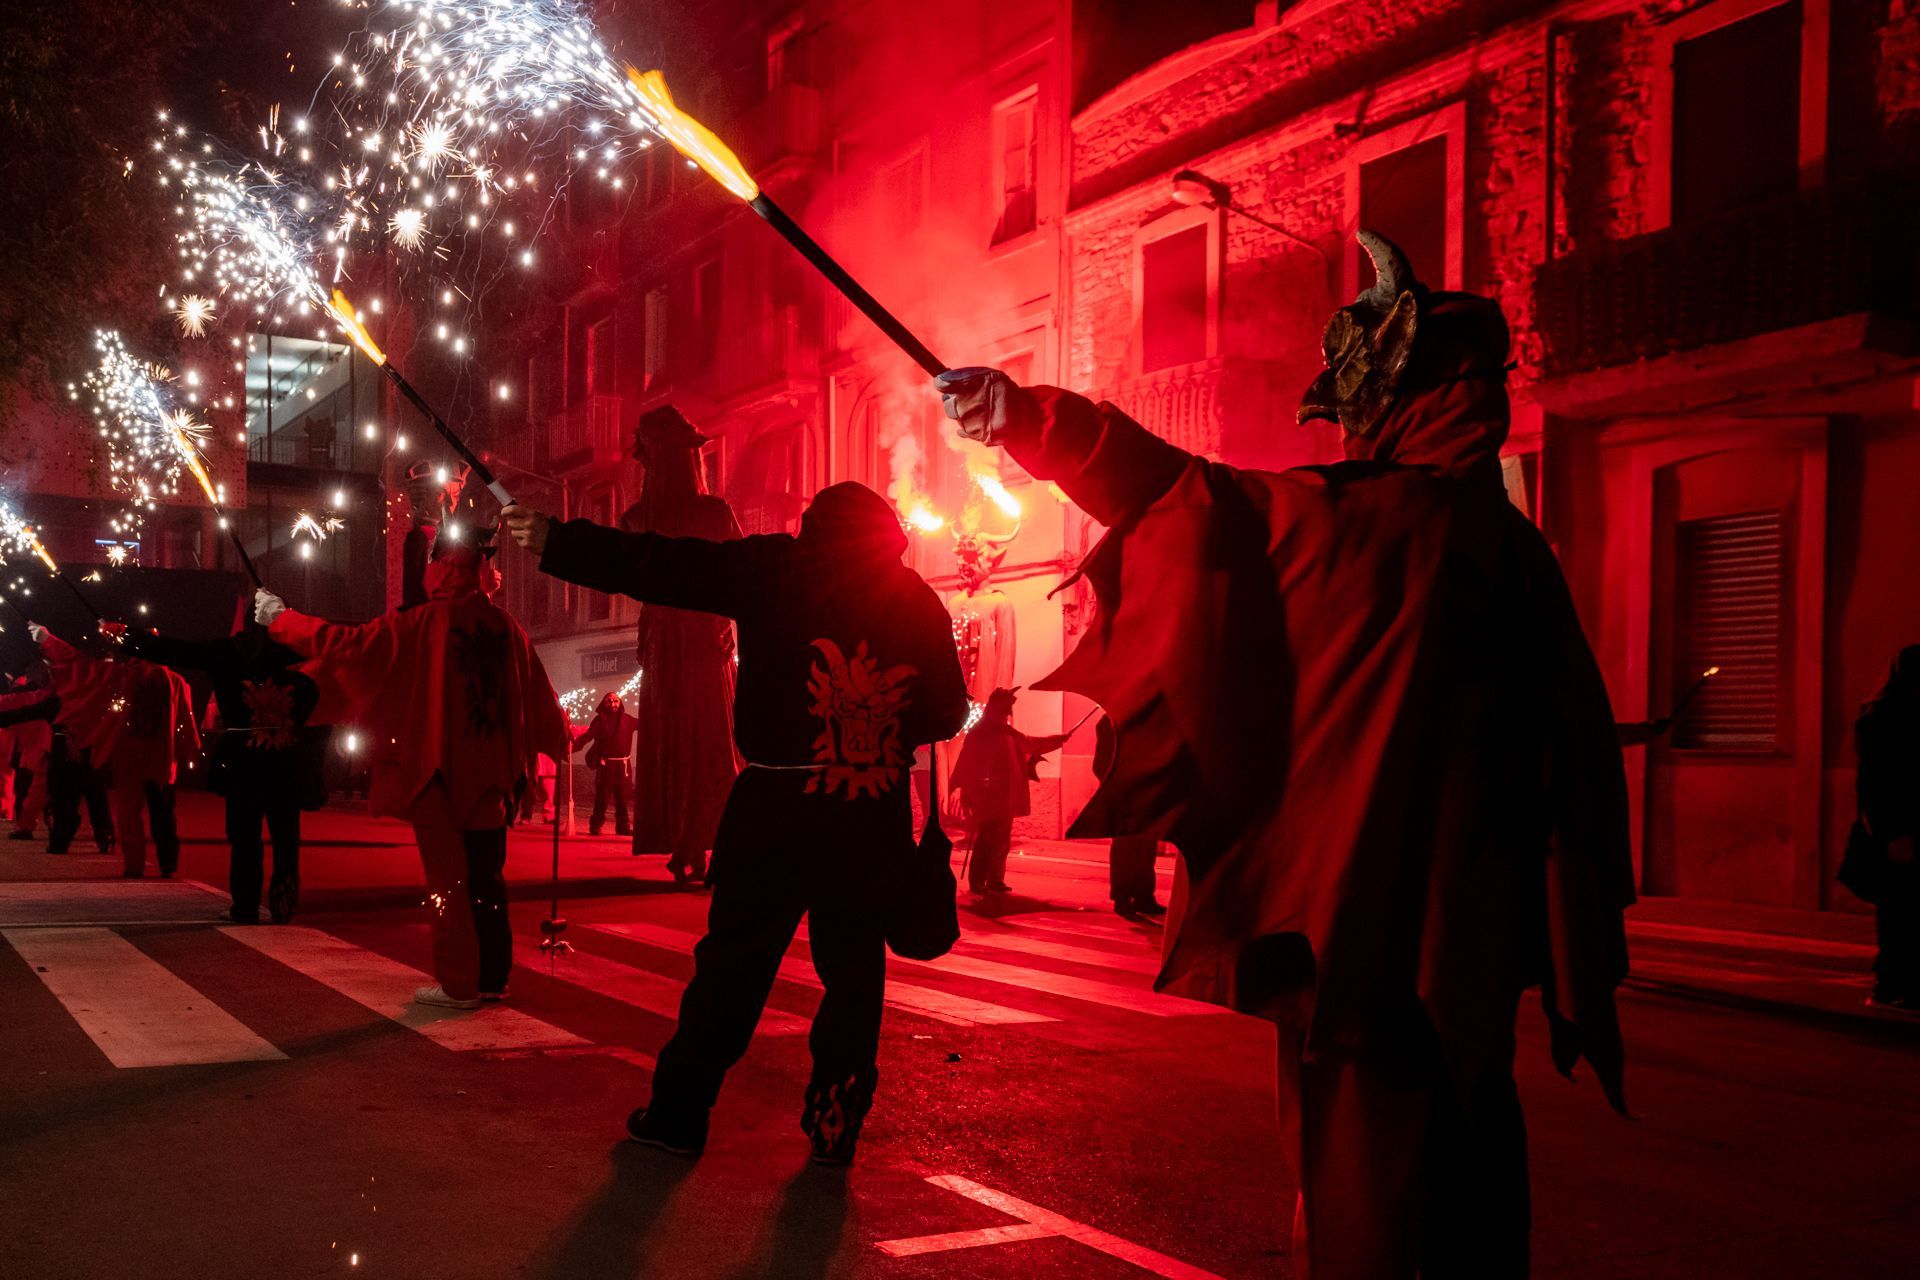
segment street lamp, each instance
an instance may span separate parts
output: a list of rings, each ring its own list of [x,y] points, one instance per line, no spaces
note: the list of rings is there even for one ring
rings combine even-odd
[[[1228,185],[1189,167],[1173,174],[1171,196],[1175,203],[1188,207],[1204,207],[1233,212],[1318,255],[1329,272],[1332,268],[1331,259],[1323,248],[1281,226],[1234,204],[1231,191]]]

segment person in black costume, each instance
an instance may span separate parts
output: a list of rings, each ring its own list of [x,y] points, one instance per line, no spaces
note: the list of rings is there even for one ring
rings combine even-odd
[[[1878,947],[1871,1004],[1900,1012],[1920,1013],[1920,869],[1915,860],[1916,835],[1920,835],[1920,644],[1901,650],[1880,693],[1864,706],[1856,723],[1858,809],[1866,853],[1848,856],[1874,864],[1865,868],[1875,909]]]
[[[725,1072],[744,1054],[785,952],[803,916],[810,917],[809,946],[825,990],[809,1039],[814,1065],[801,1121],[819,1163],[849,1162],[877,1083],[876,1060],[884,983],[885,888],[913,848],[908,776],[914,750],[958,732],[968,708],[949,617],[935,592],[901,561],[907,544],[898,518],[883,498],[861,485],[840,483],[821,492],[805,512],[799,535],[763,535],[728,541],[621,532],[579,520],[561,524],[522,508],[508,508],[504,523],[549,574],[597,590],[735,619],[741,641],[734,738],[748,765],[736,780],[722,816],[710,876],[715,895],[675,1034],[659,1055],[651,1102],[627,1121],[633,1140],[681,1154],[698,1154]]]
[[[202,643],[161,637],[149,631],[129,631],[125,645],[134,655],[172,668],[204,671],[209,675],[223,728],[210,754],[210,787],[225,799],[231,904],[225,918],[240,924],[259,923],[265,855],[263,821],[273,844],[273,871],[266,893],[269,918],[277,924],[290,922],[298,907],[301,811],[317,809],[325,800],[323,766],[328,729],[307,725],[318,697],[315,682],[295,668],[300,659],[293,651],[271,640],[263,628],[248,624],[231,637]]]

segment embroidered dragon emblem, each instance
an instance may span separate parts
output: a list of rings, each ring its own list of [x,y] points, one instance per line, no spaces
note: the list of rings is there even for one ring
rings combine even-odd
[[[254,748],[272,750],[293,746],[296,739],[292,688],[280,681],[242,681],[242,694],[251,722],[248,745]]]
[[[910,665],[897,665],[882,671],[863,640],[849,658],[834,640],[823,637],[812,642],[820,657],[813,666],[808,686],[814,700],[809,710],[821,721],[821,732],[814,742],[815,763],[823,767],[808,780],[807,791],[831,794],[844,788],[848,798],[879,795],[891,789],[907,756],[901,745],[900,715],[909,702],[908,682],[919,673]]]

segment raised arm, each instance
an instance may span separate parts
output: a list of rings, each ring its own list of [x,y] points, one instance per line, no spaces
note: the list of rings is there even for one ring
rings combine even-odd
[[[962,436],[1004,448],[1031,474],[1058,484],[1081,508],[1105,525],[1116,525],[1144,511],[1172,486],[1194,457],[1148,431],[1112,405],[1053,387],[1021,387],[995,369],[964,369],[950,372],[939,379],[948,416],[957,420]]]
[[[643,602],[739,618],[766,586],[760,568],[768,538],[750,538],[720,541],[697,538],[676,538],[649,532],[627,532],[580,519],[560,523],[521,508],[509,508],[505,520],[516,541],[538,556],[541,572],[608,594],[623,594]]]

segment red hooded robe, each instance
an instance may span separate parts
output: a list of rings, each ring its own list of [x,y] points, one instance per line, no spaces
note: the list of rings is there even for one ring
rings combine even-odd
[[[445,782],[453,814],[465,818],[491,790],[512,803],[540,752],[560,758],[570,741],[568,726],[537,654],[519,624],[488,600],[470,550],[434,562],[427,569],[428,602],[357,626],[336,625],[287,610],[274,619],[270,637],[315,660],[304,667],[322,691],[313,722],[361,726],[369,741],[371,769],[370,810],[379,815],[407,819],[415,801],[437,776]]]
[[[1397,1044],[1425,1015],[1462,1080],[1502,1052],[1520,990],[1539,983],[1563,1072],[1585,1053],[1621,1108],[1621,1045],[1612,996],[1627,967],[1621,910],[1632,898],[1624,778],[1605,689],[1550,547],[1502,493],[1497,455],[1509,427],[1505,386],[1482,352],[1433,340],[1377,433],[1349,440],[1350,462],[1274,473],[1241,470],[1182,453],[1108,405],[1038,387],[1039,421],[1016,427],[1008,449],[1034,475],[1054,481],[1112,531],[1085,564],[1100,610],[1082,645],[1039,688],[1072,689],[1101,704],[1117,728],[1115,761],[1070,835],[1153,834],[1179,845],[1191,885],[1183,915],[1169,929],[1159,986],[1256,1013],[1291,1004],[1306,1021],[1307,1046]],[[1443,334],[1450,316],[1438,306],[1422,336]]]

